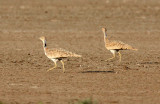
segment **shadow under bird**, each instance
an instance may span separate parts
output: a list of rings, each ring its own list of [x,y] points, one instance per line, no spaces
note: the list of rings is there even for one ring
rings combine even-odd
[[[63,67],[63,72],[65,72],[64,64],[65,63],[61,60],[68,57],[81,57],[81,55],[76,54],[65,50],[63,49],[59,49],[55,48],[51,49],[47,48],[46,39],[44,36],[41,36],[39,39],[43,42],[43,46],[45,55],[55,63],[55,66],[54,67],[47,70],[48,71],[49,71],[57,67],[57,61],[60,61],[62,63]]]
[[[134,48],[131,46],[120,41],[110,40],[107,38],[107,29],[106,28],[102,28],[102,32],[104,33],[104,38],[105,46],[109,51],[110,49],[110,51],[113,55],[113,57],[106,60],[110,60],[115,58],[116,54],[116,52],[118,52],[120,59],[119,57],[119,61],[121,61],[121,55],[120,50],[139,50],[135,48]]]

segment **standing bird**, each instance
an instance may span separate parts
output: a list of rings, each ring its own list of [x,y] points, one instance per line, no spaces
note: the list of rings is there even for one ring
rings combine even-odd
[[[105,47],[109,50],[110,50],[113,55],[113,57],[108,59],[109,60],[116,58],[115,57],[115,53],[118,52],[120,59],[119,57],[119,61],[121,61],[121,53],[118,51],[123,50],[138,50],[136,49],[131,46],[120,41],[113,41],[115,40],[112,41],[107,38],[107,32],[106,34],[107,29],[106,28],[102,28],[102,32],[104,33],[104,37]]]
[[[65,63],[61,60],[68,57],[81,57],[81,55],[78,55],[74,53],[61,49],[55,49],[57,48],[51,49],[49,49],[47,48],[46,39],[44,36],[41,36],[39,39],[43,42],[43,46],[45,55],[55,63],[55,66],[54,67],[47,70],[48,71],[49,71],[57,67],[57,61],[60,61],[62,63],[63,67],[63,72],[65,72],[64,64]]]

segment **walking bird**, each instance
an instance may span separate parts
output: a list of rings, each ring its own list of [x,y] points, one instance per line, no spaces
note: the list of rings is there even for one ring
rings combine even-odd
[[[136,49],[131,46],[120,41],[117,41],[113,40],[113,41],[108,39],[107,36],[107,32],[106,34],[107,30],[106,28],[102,28],[102,32],[104,33],[104,38],[105,46],[109,51],[110,49],[110,51],[113,55],[113,57],[108,59],[109,60],[114,59],[116,55],[114,54],[117,52],[118,52],[120,59],[119,57],[119,61],[121,61],[121,53],[118,51],[123,50],[138,50]]]
[[[76,54],[65,50],[63,49],[55,49],[57,48],[52,49],[48,49],[47,47],[46,38],[43,36],[42,35],[39,39],[43,42],[43,46],[45,55],[54,62],[55,66],[54,67],[47,70],[48,71],[49,71],[56,68],[57,66],[57,61],[60,61],[62,63],[63,67],[63,72],[65,72],[64,64],[65,63],[61,60],[68,57],[81,57],[81,55]]]

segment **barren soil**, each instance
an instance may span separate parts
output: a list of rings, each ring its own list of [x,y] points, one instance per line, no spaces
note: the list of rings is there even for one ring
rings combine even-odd
[[[160,104],[160,0],[0,0],[0,42],[1,46],[0,51],[0,101],[6,104],[69,104],[69,102],[91,98],[95,100],[100,104]],[[83,56],[82,58],[69,58],[63,62],[65,62],[66,73],[63,73],[61,64],[59,62],[57,68],[47,73],[48,69],[54,66],[54,63],[46,57],[43,50],[42,43],[39,39],[40,36],[47,36],[47,43],[49,48],[62,48],[69,51],[74,52]],[[108,29],[107,33],[110,40],[119,40],[131,45],[139,50],[137,51],[130,51],[132,50],[121,51],[122,55],[122,62],[118,62],[118,56],[116,59],[109,61],[104,61],[113,55],[105,48],[103,38],[102,27],[106,27]]]

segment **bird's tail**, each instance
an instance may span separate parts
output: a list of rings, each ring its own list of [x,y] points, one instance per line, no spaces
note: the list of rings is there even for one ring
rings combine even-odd
[[[123,46],[125,47],[124,48],[131,50],[134,50],[136,51],[139,50],[127,44]]]
[[[137,51],[139,50],[135,48],[131,48],[131,50]]]
[[[75,53],[71,52],[68,51],[67,55],[68,53],[68,57],[82,57],[82,56]]]
[[[82,55],[79,55],[74,53],[70,56],[75,57],[82,57]]]

